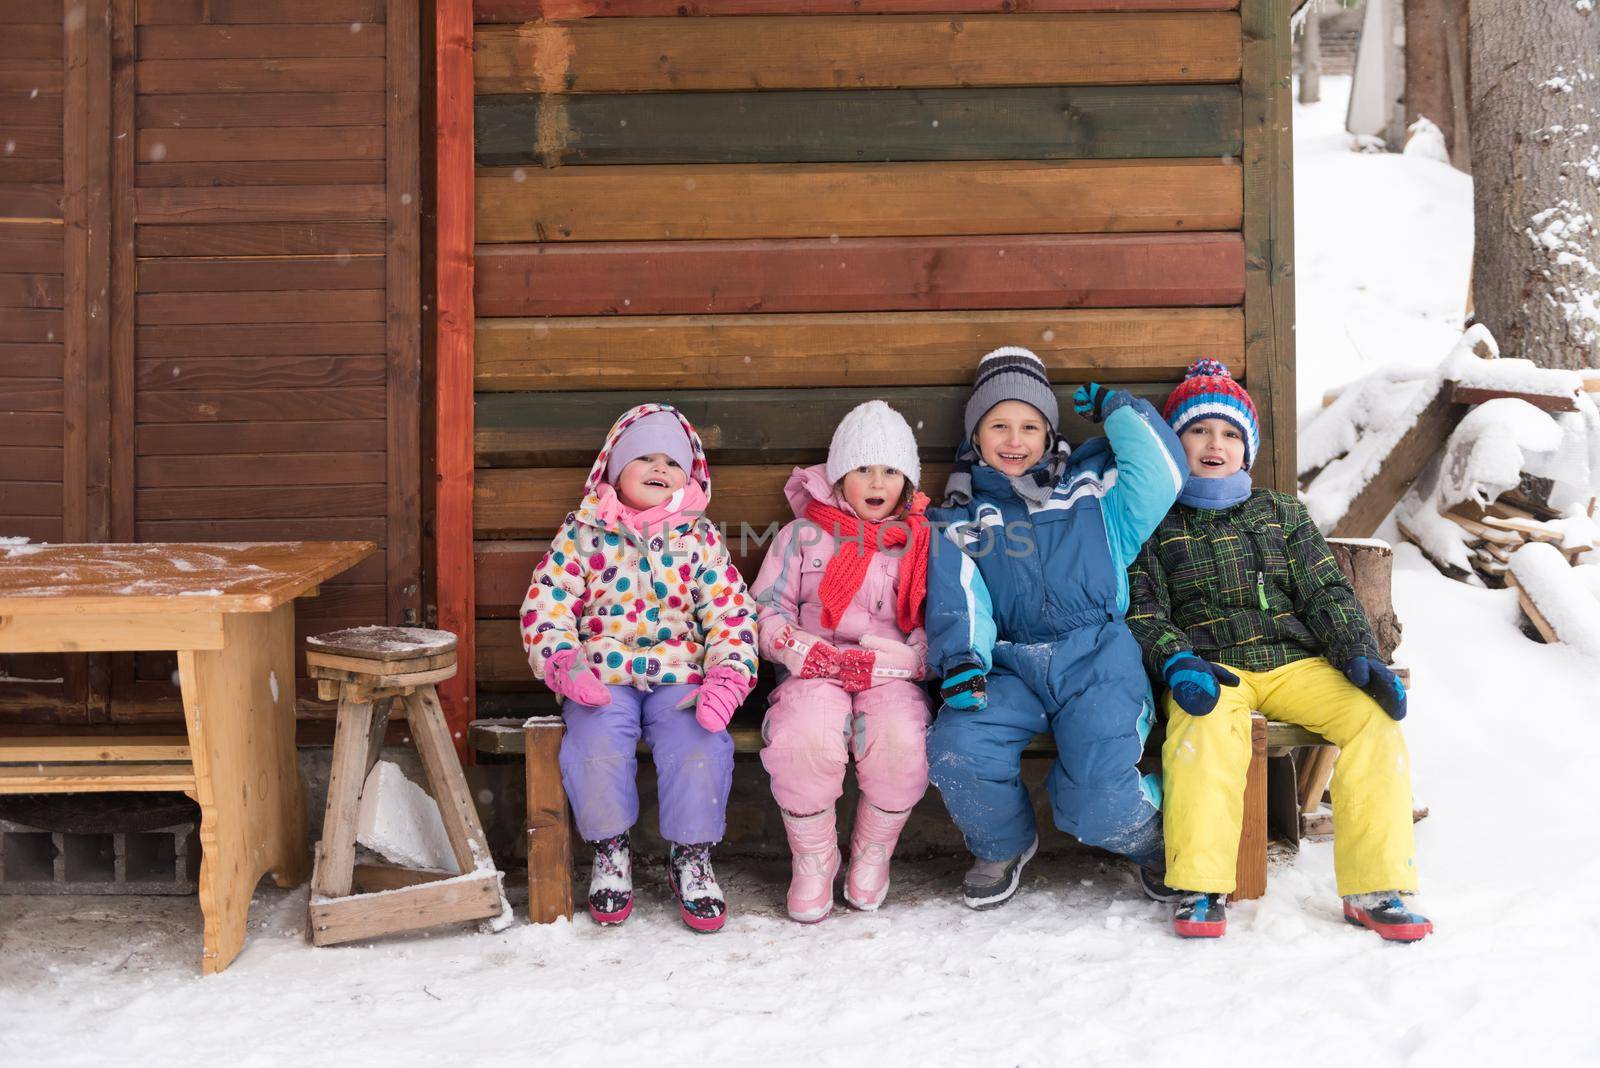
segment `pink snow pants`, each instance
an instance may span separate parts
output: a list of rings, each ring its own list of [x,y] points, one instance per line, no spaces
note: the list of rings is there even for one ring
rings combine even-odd
[[[851,754],[856,760],[858,785],[866,800],[881,810],[894,812],[912,808],[925,792],[929,781],[925,739],[932,712],[922,687],[908,681],[888,680],[856,694],[847,694],[837,680],[790,678],[776,689],[763,724],[762,761],[770,776],[773,794],[781,808],[795,815],[808,815],[832,807],[842,794],[844,775]]]

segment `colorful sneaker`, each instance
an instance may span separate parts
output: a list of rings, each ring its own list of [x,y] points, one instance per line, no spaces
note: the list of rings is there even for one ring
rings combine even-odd
[[[595,853],[588,898],[588,907],[592,918],[601,925],[617,925],[627,919],[633,907],[633,887],[631,871],[631,855],[628,833],[624,833],[594,844]]]
[[[1187,938],[1217,938],[1226,933],[1226,915],[1225,894],[1190,892],[1174,906],[1172,925],[1176,935]]]
[[[696,933],[710,933],[721,929],[726,919],[726,900],[712,869],[709,843],[687,845],[672,843],[668,861],[668,872],[673,892],[679,903],[683,922]]]
[[[1038,841],[1036,836],[1022,854],[1007,860],[995,861],[977,860],[964,878],[962,889],[964,903],[974,910],[986,910],[1002,906],[1015,895],[1020,885],[1021,871],[1036,853]]]
[[[1433,925],[1428,919],[1409,910],[1398,891],[1347,896],[1342,900],[1346,923],[1370,929],[1386,940],[1415,943],[1433,932]]]

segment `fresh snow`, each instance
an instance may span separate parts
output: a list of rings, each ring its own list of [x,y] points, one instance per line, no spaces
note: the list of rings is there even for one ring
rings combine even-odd
[[[1563,643],[1594,659],[1600,667],[1600,605],[1593,577],[1600,569],[1593,565],[1584,565],[1574,569],[1556,546],[1543,543],[1530,543],[1517,550],[1510,558],[1510,572]]]
[[[1326,841],[1274,865],[1266,897],[1231,909],[1229,934],[1217,943],[1179,941],[1167,931],[1167,909],[1143,899],[1127,867],[1098,855],[1065,850],[1054,831],[1009,907],[975,914],[955,900],[964,857],[896,860],[890,898],[879,913],[839,912],[814,927],[784,917],[785,862],[721,857],[717,871],[733,908],[727,929],[711,937],[689,933],[670,904],[659,858],[637,863],[638,907],[624,928],[601,931],[582,915],[547,927],[518,922],[496,935],[461,929],[318,950],[305,944],[307,889],[259,888],[244,953],[219,977],[198,976],[201,923],[195,899],[0,898],[0,1065],[412,1066],[503,1061],[536,1065],[674,1063],[695,1064],[1258,1065],[1600,1064],[1592,1004],[1600,984],[1600,862],[1584,786],[1593,776],[1595,664],[1572,647],[1539,645],[1522,635],[1516,591],[1479,589],[1445,579],[1410,544],[1396,546],[1394,592],[1414,684],[1406,727],[1418,799],[1432,814],[1417,826],[1424,909],[1438,932],[1418,946],[1388,945],[1341,922]],[[1468,180],[1431,159],[1351,154],[1338,130],[1347,79],[1324,77],[1325,103],[1295,110],[1302,405],[1382,365],[1409,362],[1427,374],[1458,337],[1472,229]],[[1600,592],[1600,567],[1571,569],[1573,589]]]
[[[364,785],[358,817],[358,842],[392,862],[404,867],[454,872],[458,869],[437,804],[427,792],[409,779],[398,764],[380,759],[373,767]]]

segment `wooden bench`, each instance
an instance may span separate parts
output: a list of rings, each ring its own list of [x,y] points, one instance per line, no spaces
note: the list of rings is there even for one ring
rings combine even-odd
[[[558,715],[518,718],[478,719],[469,727],[469,746],[480,753],[524,757],[526,764],[528,829],[529,921],[548,922],[573,913],[571,869],[571,829],[558,761],[563,725]],[[1261,898],[1266,889],[1269,834],[1269,755],[1286,755],[1292,750],[1311,748],[1316,752],[1337,753],[1325,739],[1302,727],[1268,720],[1258,714],[1252,721],[1252,757],[1245,794],[1245,822],[1240,841],[1234,900]],[[758,726],[740,724],[730,728],[736,755],[758,754],[764,743]],[[1039,734],[1024,748],[1024,758],[1052,757],[1057,750],[1052,735]],[[1282,824],[1296,831],[1303,800],[1289,792],[1277,806],[1289,809]],[[1319,801],[1326,781],[1310,786]],[[640,756],[649,756],[648,748],[640,742]],[[1330,775],[1332,760],[1325,762]]]

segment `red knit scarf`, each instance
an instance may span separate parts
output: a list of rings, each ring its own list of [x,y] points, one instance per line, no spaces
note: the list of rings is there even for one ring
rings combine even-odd
[[[927,589],[927,565],[932,530],[924,514],[929,499],[918,491],[900,521],[865,522],[847,511],[813,500],[806,508],[805,517],[836,537],[836,552],[826,568],[819,592],[823,607],[823,625],[835,628],[865,579],[871,557],[882,547],[911,546],[901,559],[897,584],[896,618],[901,631],[908,634],[923,624],[923,610]]]

